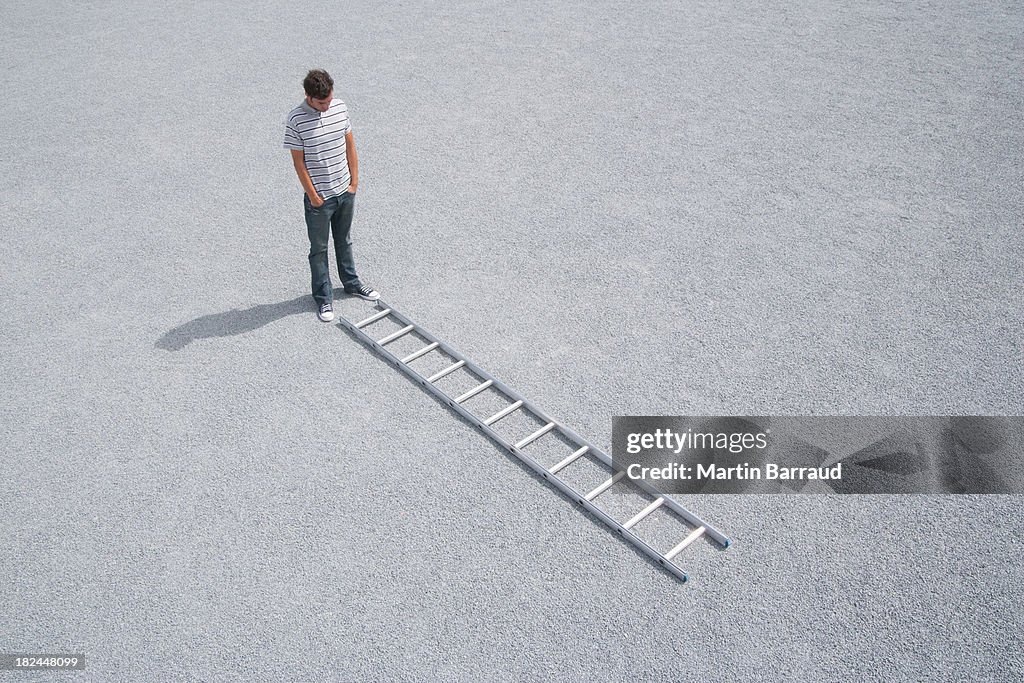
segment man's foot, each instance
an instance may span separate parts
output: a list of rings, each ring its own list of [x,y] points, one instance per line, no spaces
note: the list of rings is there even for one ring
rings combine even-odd
[[[368,301],[377,301],[380,297],[379,292],[366,285],[362,285],[357,288],[351,289],[345,288],[345,293],[356,296]]]
[[[320,305],[318,315],[321,321],[326,322],[331,322],[334,318],[333,307],[330,302],[325,302]]]

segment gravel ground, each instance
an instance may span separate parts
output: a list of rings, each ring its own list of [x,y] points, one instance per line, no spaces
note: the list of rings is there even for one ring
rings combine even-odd
[[[1008,681],[1022,678],[1023,518],[1016,496],[701,496],[682,501],[735,539],[728,552],[700,542],[679,558],[694,580],[684,586],[638,554],[333,324],[318,322],[309,295],[301,191],[282,143],[284,115],[302,99],[301,78],[310,67],[328,68],[351,113],[361,164],[354,233],[360,273],[393,304],[592,441],[610,446],[611,415],[922,415],[1019,413],[1024,389],[1022,358],[1024,79],[1024,9],[1012,2],[391,3],[39,3],[10,0],[0,10],[2,293],[0,540],[0,652],[86,652],[87,670],[57,675],[0,672],[0,680],[925,680]],[[359,314],[362,302],[340,301],[344,313]]]

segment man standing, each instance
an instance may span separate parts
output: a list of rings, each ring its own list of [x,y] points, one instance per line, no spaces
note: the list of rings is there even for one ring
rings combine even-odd
[[[339,275],[345,292],[371,301],[379,299],[379,293],[361,282],[355,269],[350,232],[358,179],[358,161],[346,104],[333,96],[333,79],[326,71],[315,69],[308,72],[303,82],[306,99],[288,114],[283,147],[291,150],[294,167],[304,191],[305,220],[310,244],[309,260],[312,284],[312,295],[318,307],[320,320],[327,322],[333,320],[333,290],[329,274],[328,242],[332,232]]]

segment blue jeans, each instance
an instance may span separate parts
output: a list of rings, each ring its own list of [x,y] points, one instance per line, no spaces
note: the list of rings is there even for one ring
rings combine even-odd
[[[313,207],[307,195],[303,194],[307,230],[310,243],[309,261],[311,273],[312,294],[318,305],[333,301],[333,290],[329,274],[328,242],[333,232],[335,252],[338,271],[343,287],[347,290],[358,289],[362,284],[356,272],[352,249],[352,242],[350,233],[354,210],[355,195],[346,192],[341,195],[328,198],[320,207]]]

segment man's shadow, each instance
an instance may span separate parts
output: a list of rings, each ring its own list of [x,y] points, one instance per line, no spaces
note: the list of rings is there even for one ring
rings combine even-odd
[[[155,347],[168,351],[179,351],[192,342],[201,339],[232,336],[250,332],[289,315],[315,313],[313,299],[307,294],[283,302],[268,304],[260,304],[244,310],[234,309],[230,311],[202,316],[178,326],[165,333],[156,343]]]

